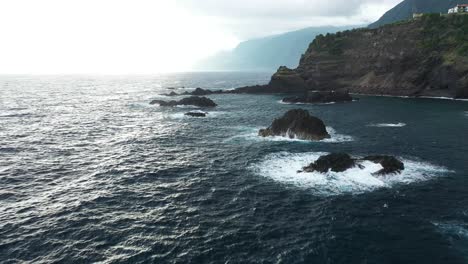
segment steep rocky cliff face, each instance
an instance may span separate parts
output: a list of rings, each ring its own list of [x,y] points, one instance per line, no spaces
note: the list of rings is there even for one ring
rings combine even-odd
[[[406,96],[440,96],[462,98],[468,98],[468,15],[454,15],[448,16],[426,15],[419,19],[388,25],[375,29],[362,29],[318,36],[310,45],[306,53],[302,56],[299,67],[293,71],[283,67],[273,77],[271,82],[264,90],[287,92],[296,92],[300,90],[348,90],[355,93]]]

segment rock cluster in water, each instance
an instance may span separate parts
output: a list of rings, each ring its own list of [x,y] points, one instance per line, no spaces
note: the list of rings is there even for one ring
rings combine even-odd
[[[192,96],[190,97],[184,98],[178,101],[172,100],[173,101],[154,100],[149,104],[153,104],[152,105],[158,104],[161,106],[167,106],[172,107],[180,105],[190,105],[200,107],[215,107],[218,105],[210,99],[205,97],[202,97]]]
[[[344,102],[348,102],[353,101],[353,99],[349,93],[350,92],[331,91],[333,92],[309,92],[302,96],[287,97],[282,100],[282,102],[287,103],[321,103]]]
[[[303,171],[299,172],[316,172],[325,173],[329,171],[338,172],[343,172],[349,169],[357,167],[364,170],[364,167],[357,162],[362,161],[369,161],[380,164],[383,168],[373,174],[377,175],[400,174],[404,169],[404,163],[392,156],[379,155],[373,156],[368,156],[361,159],[357,159],[353,158],[348,154],[344,153],[333,153],[327,155],[321,156],[318,160],[303,168]]]
[[[172,92],[168,94],[163,94],[166,96],[176,96],[187,95],[198,96],[202,96],[214,94],[218,94],[225,93],[221,90],[213,90],[198,88],[194,89],[196,90],[190,92],[186,91],[180,94],[172,91]]]
[[[330,137],[326,129],[324,122],[318,118],[310,115],[308,111],[300,109],[289,110],[283,117],[274,120],[270,127],[263,129],[259,130],[259,136],[266,137],[275,136],[279,136],[299,139],[306,140],[322,140]]]

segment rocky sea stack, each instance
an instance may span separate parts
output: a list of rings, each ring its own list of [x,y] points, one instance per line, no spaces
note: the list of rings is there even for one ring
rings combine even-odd
[[[338,172],[343,172],[347,170],[358,166],[361,170],[365,168],[359,162],[365,161],[369,161],[380,164],[382,167],[382,169],[372,174],[379,175],[400,174],[405,168],[403,162],[392,156],[379,155],[373,156],[368,156],[361,159],[357,159],[353,158],[348,154],[344,153],[334,153],[322,156],[318,160],[303,168],[303,171],[299,172],[316,172],[325,173],[329,171]]]
[[[191,97],[184,98],[178,101],[172,100],[173,101],[154,100],[149,104],[153,104],[152,105],[158,104],[161,106],[167,106],[172,107],[180,105],[188,105],[200,107],[206,108],[204,107],[215,107],[218,105],[210,99],[205,97],[201,97],[193,96]]]
[[[259,130],[259,136],[265,137],[276,136],[280,136],[284,137],[300,139],[305,140],[322,140],[330,137],[326,129],[324,122],[318,118],[310,115],[308,111],[300,109],[296,109],[288,111],[283,117],[274,120],[270,127],[263,129]]]
[[[316,161],[308,166],[303,168],[303,172],[312,172],[316,171],[321,173],[325,173],[330,170],[334,172],[342,172],[347,170],[356,166],[355,160],[349,155],[345,153],[334,153],[324,156],[322,156]]]

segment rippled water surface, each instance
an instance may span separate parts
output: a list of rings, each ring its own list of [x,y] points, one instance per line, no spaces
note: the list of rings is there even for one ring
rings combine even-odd
[[[195,108],[185,107],[167,108],[148,105],[152,99],[169,99],[159,95],[172,91],[180,92],[198,87],[223,89],[268,82],[269,73],[189,73],[146,76],[109,77],[73,76],[0,76],[0,263],[147,263],[468,263],[468,102],[446,100],[363,97],[352,103],[320,105],[294,105],[280,104],[281,95],[210,95],[219,106],[209,111],[208,118],[193,118],[182,115]],[[366,170],[324,174],[296,173],[300,168],[315,160],[322,154],[337,151],[347,152],[353,155],[388,154],[399,156],[406,164],[406,172],[397,176],[375,177],[371,173],[379,168],[366,163]],[[289,109],[305,108],[326,123],[333,138],[319,143],[280,138],[263,139],[256,136],[256,132]]]

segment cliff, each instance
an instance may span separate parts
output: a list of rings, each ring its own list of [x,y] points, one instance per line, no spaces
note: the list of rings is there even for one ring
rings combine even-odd
[[[468,15],[447,15],[441,16],[435,15],[424,15],[422,18],[388,25],[375,29],[360,29],[318,36],[310,45],[308,49],[301,59],[298,67],[293,70],[282,67],[273,77],[269,85],[257,87],[255,92],[294,92],[306,90],[347,90],[354,93],[403,96],[439,96],[461,98],[468,98]],[[241,88],[240,92],[249,92],[248,88]]]
[[[458,4],[468,4],[468,0],[404,0],[393,8],[387,12],[377,21],[369,25],[369,28],[376,28],[383,25],[392,23],[412,18],[414,13],[447,13],[448,9],[453,7]]]

